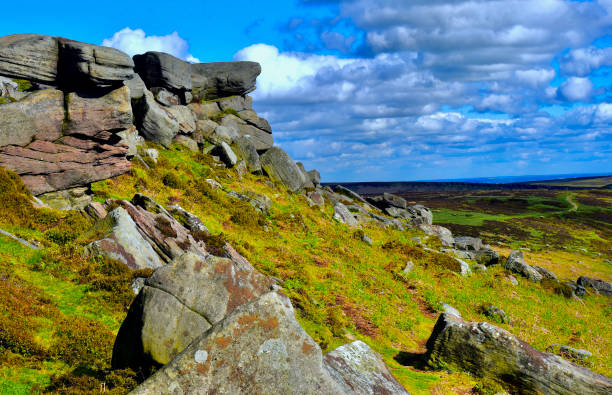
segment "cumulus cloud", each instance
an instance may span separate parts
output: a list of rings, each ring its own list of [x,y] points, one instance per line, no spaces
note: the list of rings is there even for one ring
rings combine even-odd
[[[116,48],[130,55],[131,56],[144,53],[148,51],[154,51],[165,52],[184,60],[198,64],[199,60],[189,53],[189,46],[186,40],[180,37],[176,31],[170,34],[164,36],[146,35],[142,29],[137,29],[133,30],[127,27],[115,33],[112,37],[104,39],[101,45]]]
[[[562,96],[566,99],[570,101],[588,101],[593,93],[593,84],[588,78],[578,77],[571,77],[561,85],[560,92]]]
[[[592,47],[582,48],[572,50],[562,58],[561,67],[562,71],[567,74],[571,74],[579,76],[585,76],[598,69],[603,66],[612,66],[612,48],[599,48],[591,46]]]

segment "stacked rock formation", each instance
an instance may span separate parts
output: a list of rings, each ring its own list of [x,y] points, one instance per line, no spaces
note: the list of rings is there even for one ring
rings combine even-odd
[[[32,192],[43,200],[56,200],[76,188],[86,188],[93,182],[117,176],[130,170],[130,158],[138,155],[138,148],[147,140],[169,147],[172,143],[179,143],[197,151],[205,142],[217,145],[227,166],[231,167],[242,161],[248,170],[256,173],[264,171],[272,178],[294,191],[309,185],[310,179],[281,148],[274,147],[271,126],[253,110],[252,100],[247,94],[255,89],[257,76],[262,72],[259,64],[252,62],[227,62],[191,64],[166,53],[150,52],[131,58],[120,50],[54,37],[31,34],[18,34],[0,38],[0,165],[18,173]]]

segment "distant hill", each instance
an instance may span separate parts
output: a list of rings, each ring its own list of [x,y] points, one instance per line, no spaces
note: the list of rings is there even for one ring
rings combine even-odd
[[[323,183],[329,186],[342,185],[362,195],[372,195],[381,194],[385,192],[397,194],[416,192],[445,192],[479,190],[505,190],[528,189],[612,189],[612,176],[600,176],[591,177],[582,177],[548,180],[542,180],[526,182],[502,183],[462,182],[453,181],[435,182],[357,182],[335,183]]]

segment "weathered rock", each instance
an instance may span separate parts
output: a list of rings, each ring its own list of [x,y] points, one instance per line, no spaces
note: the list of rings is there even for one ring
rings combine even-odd
[[[156,164],[158,160],[159,155],[159,151],[157,149],[151,148],[139,148],[138,150],[138,154],[144,158],[150,158],[151,161]]]
[[[264,151],[270,149],[273,145],[273,139],[272,135],[264,131],[246,123],[236,116],[229,114],[224,117],[221,121],[222,125],[236,130],[239,135],[250,137],[255,145],[257,151]]]
[[[319,185],[320,187],[321,180],[321,176],[318,170],[309,170],[308,173],[310,179],[313,184],[318,187]]]
[[[454,247],[460,250],[478,251],[482,249],[483,245],[482,240],[479,238],[464,236],[454,237]]]
[[[125,320],[120,329],[114,346],[112,364],[116,368],[130,367],[137,371],[141,370],[148,371],[152,367],[168,363],[197,337],[238,307],[253,300],[270,291],[273,284],[272,280],[255,271],[239,269],[232,260],[209,255],[205,257],[189,253],[179,257],[167,265],[157,270],[147,280],[137,299],[132,305]]]
[[[156,268],[162,266],[163,262],[149,243],[140,233],[136,225],[126,210],[122,207],[118,207],[110,212],[99,226],[111,230],[103,239],[89,243],[88,248],[90,255],[100,255],[123,262],[125,265],[134,270],[148,268]]]
[[[415,265],[414,264],[411,260],[408,260],[403,270],[404,273],[407,274],[413,271]]]
[[[343,392],[324,366],[320,348],[304,331],[294,318],[294,312],[287,296],[274,292],[269,292],[258,299],[236,309],[221,322],[197,338],[179,355],[133,391],[134,395],[149,394],[192,393],[225,393],[230,394],[253,393],[299,393],[339,394]]]
[[[324,357],[324,362],[325,366],[335,380],[342,388],[343,393],[348,394],[356,394],[367,395],[371,394],[384,395],[395,395],[404,394],[408,395],[408,393],[396,380],[383,361],[380,355],[375,352],[366,344],[360,341],[356,341],[352,343],[344,345],[328,353]]]
[[[240,136],[234,140],[234,147],[238,156],[242,158],[245,161],[249,171],[252,173],[260,173],[262,169],[259,157],[255,145],[250,137]]]
[[[232,96],[228,97],[222,98],[217,102],[222,111],[233,110],[237,112],[248,111],[252,111],[252,100],[249,98],[241,96]],[[251,114],[246,114],[248,118]]]
[[[266,119],[259,117],[255,111],[251,110],[242,110],[238,114],[240,118],[249,124],[254,126],[268,133],[272,133],[271,127],[269,123]]]
[[[151,92],[146,90],[144,97],[134,103],[134,112],[136,120],[136,126],[146,139],[161,144],[169,149],[173,139],[179,133],[179,123],[163,108],[155,101]]]
[[[573,281],[565,281],[561,284],[568,286],[572,291],[574,295],[578,297],[582,297],[586,295],[586,288],[578,284]]]
[[[423,224],[419,226],[422,231],[429,235],[437,237],[440,241],[443,246],[452,246],[454,242],[453,235],[452,237],[452,232],[448,229],[444,227],[437,225],[431,225]]]
[[[18,100],[20,100],[24,98],[30,94],[25,88],[27,87],[19,84],[10,78],[0,76],[0,103],[6,102],[4,104]]]
[[[501,309],[491,304],[487,304],[481,307],[480,312],[487,317],[499,323],[508,323],[509,320],[505,312]]]
[[[47,89],[35,92],[18,102],[0,105],[0,147],[11,145],[24,146],[30,143],[33,139],[47,141],[57,140],[62,135],[62,124],[64,120],[64,95],[60,90]]]
[[[165,109],[170,116],[178,123],[179,127],[179,132],[187,135],[191,135],[196,129],[196,119],[192,111],[188,107],[184,106],[176,105]]]
[[[410,213],[410,221],[413,226],[418,226],[422,224],[432,225],[433,221],[433,214],[430,209],[422,205],[411,205],[413,206],[408,206],[406,210]]]
[[[102,204],[98,202],[92,201],[85,206],[83,210],[87,215],[95,221],[97,221],[103,219],[107,216],[107,212],[103,205]]]
[[[79,210],[83,209],[91,203],[92,203],[92,198],[91,194],[88,194],[88,187],[81,187],[67,190],[46,193],[38,196],[39,199],[47,206],[54,209],[63,210]]]
[[[283,184],[290,190],[295,191],[299,189],[304,185],[305,181],[303,174],[294,162],[285,151],[278,147],[273,147],[260,156],[260,162],[263,169],[270,178]]]
[[[556,275],[549,270],[543,267],[539,266],[532,266],[532,268],[536,270],[538,273],[542,275],[543,279],[548,279],[556,282],[560,282],[559,281]]]
[[[486,266],[482,264],[474,264],[471,269],[472,269],[473,272],[483,273],[487,273],[488,270]]]
[[[120,87],[124,81],[131,79],[134,74],[134,63],[128,55],[114,48],[94,45],[60,38],[59,45],[58,82],[62,87],[82,90],[91,87],[99,88]]]
[[[234,198],[241,200],[250,204],[254,208],[258,211],[267,216],[272,205],[272,200],[265,195],[251,192],[247,192],[244,194],[238,193],[234,191],[229,191],[227,195]]]
[[[608,296],[612,296],[612,283],[601,280],[590,278],[584,276],[578,277],[577,284],[585,288],[589,287],[601,294]]]
[[[221,112],[221,110],[217,102],[209,102],[205,103],[192,103],[187,106],[195,113],[198,119],[207,119],[213,117]]]
[[[525,394],[547,393],[564,394],[604,394],[612,392],[612,381],[585,368],[573,364],[555,355],[540,352],[503,329],[484,323],[465,322],[461,318],[447,314],[441,314],[426,345],[427,349],[426,358],[428,364],[435,368],[442,366],[453,369],[468,371],[478,377],[483,377],[498,381],[502,380],[512,389]]]
[[[531,281],[535,282],[539,282],[542,280],[542,276],[539,272],[529,265],[524,261],[522,251],[516,250],[510,254],[508,258],[504,264],[504,268],[512,272],[520,275],[525,277]]]
[[[334,189],[334,192],[342,195],[347,196],[352,199],[363,203],[368,204],[366,200],[358,194],[355,192],[341,185],[337,185]]]
[[[237,157],[229,145],[225,142],[221,142],[220,144],[216,146],[214,150],[212,151],[213,155],[218,155],[221,159],[226,165],[226,166],[230,168],[237,164],[238,159]]]
[[[56,38],[48,36],[33,34],[17,34],[0,37],[0,74],[9,77],[34,81],[45,84],[55,86],[57,78],[58,52],[58,43]]]
[[[410,213],[405,209],[400,208],[392,206],[391,206],[384,208],[384,212],[388,215],[394,218],[397,218],[410,219],[411,217]]]
[[[198,143],[194,140],[193,139],[182,134],[178,134],[174,139],[173,141],[178,144],[181,145],[186,148],[193,152],[197,152],[199,150]]]
[[[447,314],[452,315],[453,315],[460,318],[462,317],[460,312],[457,309],[450,305],[445,303],[442,303],[442,311]]]
[[[130,89],[130,95],[131,99],[135,100],[139,99],[143,97],[146,90],[146,86],[138,74],[134,73],[131,78],[123,81],[124,85]]]
[[[133,156],[138,154],[138,148],[144,145],[145,141],[143,137],[139,135],[135,127],[133,125],[128,128],[124,130],[115,133],[121,138],[121,143],[127,146],[128,150],[127,155],[129,156]]]
[[[374,219],[380,223],[387,227],[393,228],[402,231],[406,230],[405,229],[405,227],[401,220],[396,219],[392,219],[381,216],[370,212],[369,215]]]
[[[570,360],[577,361],[583,361],[591,357],[592,357],[592,353],[586,350],[573,348],[565,345],[555,343],[547,347],[546,351],[550,352]]]
[[[384,193],[382,197],[382,202],[387,206],[391,206],[400,208],[405,209],[407,208],[407,203],[405,199],[395,195],[388,193]]]
[[[453,257],[453,258],[459,265],[459,269],[457,272],[463,276],[468,276],[472,274],[472,272],[470,266],[464,261],[458,258]]]
[[[474,260],[483,265],[488,266],[497,265],[499,262],[499,253],[496,251],[489,248],[484,248],[477,251],[470,251],[471,255],[472,255]]]
[[[252,62],[218,62],[214,63],[200,63],[191,65],[191,78],[193,86],[194,95],[206,100],[232,96],[243,96],[255,89],[255,84],[257,76],[261,73],[261,67],[258,63]]]
[[[338,221],[347,225],[347,226],[356,228],[360,226],[359,222],[355,219],[352,213],[341,203],[337,203],[334,207],[334,213],[333,218]]]
[[[208,228],[204,225],[200,218],[193,214],[185,210],[179,205],[169,205],[168,208],[168,212],[193,234],[195,235],[200,234],[210,235]]]
[[[107,131],[116,131],[128,129],[132,124],[133,119],[129,88],[124,86],[105,95],[99,97],[76,93],[72,92],[67,94],[67,107],[66,111],[67,119],[64,124],[64,135],[83,135],[92,137],[96,137],[100,132]]]
[[[191,65],[184,61],[166,53],[152,51],[141,55],[135,55],[133,58],[135,65],[135,70],[140,76],[148,88],[157,87],[165,88],[171,92],[182,95],[182,104],[185,104],[184,97],[185,92],[192,90],[191,71]]]
[[[323,197],[321,193],[317,191],[311,191],[307,193],[307,197],[311,199],[314,204],[318,206],[324,206],[325,202]]]

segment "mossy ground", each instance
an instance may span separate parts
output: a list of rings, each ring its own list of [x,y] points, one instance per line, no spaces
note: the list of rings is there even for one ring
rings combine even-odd
[[[490,385],[463,373],[423,370],[418,361],[433,327],[442,302],[452,304],[469,320],[488,320],[478,312],[484,303],[492,303],[506,312],[511,320],[501,326],[542,350],[552,343],[562,343],[591,351],[594,357],[585,364],[596,371],[611,376],[612,310],[604,297],[590,295],[582,301],[566,298],[544,287],[519,279],[519,286],[510,286],[501,267],[465,278],[445,269],[445,259],[430,254],[411,240],[415,236],[426,237],[417,231],[402,232],[373,226],[364,227],[364,232],[374,240],[370,247],[345,226],[332,221],[332,207],[309,207],[305,198],[257,176],[239,177],[234,171],[215,168],[210,157],[173,147],[169,150],[160,150],[160,162],[148,170],[135,164],[131,173],[92,185],[96,199],[130,199],[138,192],[149,195],[161,204],[176,203],[199,216],[213,234],[228,240],[260,271],[280,279],[297,312],[299,320],[309,334],[327,351],[355,339],[363,340],[382,355],[396,377],[412,394],[481,392]],[[77,215],[44,210],[27,209],[16,226],[0,220],[0,226],[49,247],[43,252],[32,251],[0,236],[0,269],[32,297],[23,304],[32,309],[17,337],[24,350],[0,344],[3,350],[3,362],[0,371],[0,392],[27,393],[30,389],[69,392],[61,388],[97,391],[102,384],[120,393],[138,380],[129,372],[110,372],[109,365],[112,342],[132,297],[126,287],[133,274],[121,270],[114,264],[79,259],[78,249],[93,236],[87,232],[69,233],[76,225],[59,230],[58,218]],[[210,187],[205,178],[215,178],[228,191],[263,193],[274,201],[268,217],[260,216],[249,206]],[[602,277],[609,278],[612,268],[592,259],[575,269],[587,275],[591,268]],[[3,319],[27,315],[5,299],[1,306]],[[570,261],[576,252],[561,250],[555,259]],[[408,258],[415,263],[415,269],[407,275],[402,271]],[[68,335],[79,339],[72,348],[62,344]],[[50,215],[51,219],[39,220],[38,215]],[[427,238],[428,245],[436,247],[436,241]]]

